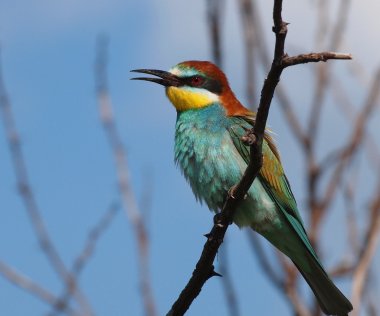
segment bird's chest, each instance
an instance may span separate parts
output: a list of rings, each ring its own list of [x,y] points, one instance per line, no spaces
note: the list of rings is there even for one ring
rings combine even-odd
[[[230,124],[228,118],[224,118],[217,115],[205,115],[200,111],[186,112],[177,117],[175,139],[175,159],[189,183],[197,199],[206,203],[211,210],[216,211],[220,210],[223,206],[227,191],[234,185],[239,182],[247,166],[234,145],[229,132]],[[276,207],[257,178],[249,190],[245,201],[241,203],[234,217],[234,222],[240,226],[250,226],[259,231],[265,230],[267,226],[277,215]]]
[[[235,148],[229,135],[228,128],[221,120],[209,119],[205,118],[201,120],[177,120],[175,140],[175,160],[182,170],[184,175],[189,182],[197,199],[206,202],[210,209],[216,211],[222,207],[227,192],[231,186],[238,182],[245,168],[245,164]]]

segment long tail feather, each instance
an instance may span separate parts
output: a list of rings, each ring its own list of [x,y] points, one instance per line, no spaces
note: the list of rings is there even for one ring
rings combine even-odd
[[[311,288],[315,295],[323,312],[328,315],[334,315],[343,316],[347,315],[353,308],[350,302],[334,284],[327,274],[313,256],[310,253],[307,258],[312,272],[305,272],[301,267],[301,266],[294,262],[298,269],[305,279]]]
[[[320,262],[316,254],[309,243],[306,233],[301,239],[300,234],[295,234],[290,227],[283,226],[284,230],[276,234],[263,234],[265,238],[269,240],[276,247],[290,258],[303,276],[315,295],[323,312],[328,315],[346,316],[353,308],[350,302],[334,284],[325,271]]]

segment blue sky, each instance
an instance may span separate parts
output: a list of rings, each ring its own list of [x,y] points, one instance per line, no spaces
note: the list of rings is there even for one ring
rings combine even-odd
[[[204,242],[203,234],[209,231],[212,218],[206,207],[197,204],[189,187],[173,163],[174,109],[165,98],[162,87],[140,82],[130,82],[130,69],[143,68],[167,69],[181,61],[191,59],[211,59],[204,1],[146,0],[19,1],[1,0],[0,5],[0,37],[3,74],[21,139],[31,182],[46,225],[65,262],[69,265],[80,251],[89,230],[118,196],[113,159],[100,124],[94,85],[95,39],[102,32],[110,37],[108,79],[117,125],[127,150],[133,186],[139,199],[143,195],[147,172],[152,182],[152,207],[149,218],[149,230],[151,241],[151,270],[154,293],[160,315],[167,311],[191,274]],[[98,315],[143,315],[137,275],[136,247],[133,233],[124,213],[120,212],[100,241],[94,255],[80,279],[80,283]],[[17,192],[16,183],[3,128],[0,128],[0,258],[56,293],[61,292],[61,284],[42,255]],[[244,231],[231,226],[226,243],[231,263],[231,270],[243,315],[291,315],[286,302],[263,275],[249,249]],[[380,23],[376,14],[380,8],[376,0],[355,1],[349,17],[349,25],[341,50],[353,53],[356,64],[361,65],[364,79],[361,84],[349,79],[350,69],[339,62],[334,65],[354,104],[361,104],[363,87],[369,86],[367,79],[380,64],[380,49],[375,32]],[[237,6],[233,0],[226,2],[226,16],[223,28],[224,69],[238,97],[245,102],[243,52]],[[287,44],[289,54],[313,51],[315,8],[312,2],[289,0],[284,3],[284,20],[291,22]],[[302,156],[274,103],[270,116],[270,124],[275,131],[287,173],[300,206],[305,205],[303,197],[304,179],[299,172]],[[0,315],[43,315],[50,309],[46,305],[0,278]],[[286,70],[282,80],[289,83],[287,88],[301,117],[305,115],[313,83],[310,78],[313,64]],[[220,279],[211,279],[187,315],[227,315]],[[333,106],[328,106],[323,119],[326,129],[319,139],[321,148],[333,146],[329,141],[332,131],[339,143],[349,131]],[[268,46],[273,44],[270,1],[260,1]],[[373,134],[379,133],[378,111],[370,121]],[[333,247],[324,249],[326,257],[333,256]],[[345,294],[350,292],[349,284],[344,284]],[[369,183],[362,190],[372,190]],[[326,238],[332,237],[327,228]]]

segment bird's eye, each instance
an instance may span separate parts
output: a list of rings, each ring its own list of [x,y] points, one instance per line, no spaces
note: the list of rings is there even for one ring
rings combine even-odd
[[[193,76],[192,78],[191,76],[191,81],[190,81],[192,86],[198,87],[202,85],[204,82],[204,78],[200,76]]]

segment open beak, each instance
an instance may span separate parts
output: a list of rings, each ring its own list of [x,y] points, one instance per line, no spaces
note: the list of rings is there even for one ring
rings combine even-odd
[[[138,69],[134,70],[130,70],[132,72],[142,73],[152,75],[159,77],[160,78],[141,77],[131,78],[131,80],[142,80],[154,82],[162,85],[166,87],[175,86],[180,86],[181,84],[180,80],[177,76],[172,74],[172,73],[160,70],[146,69]]]

